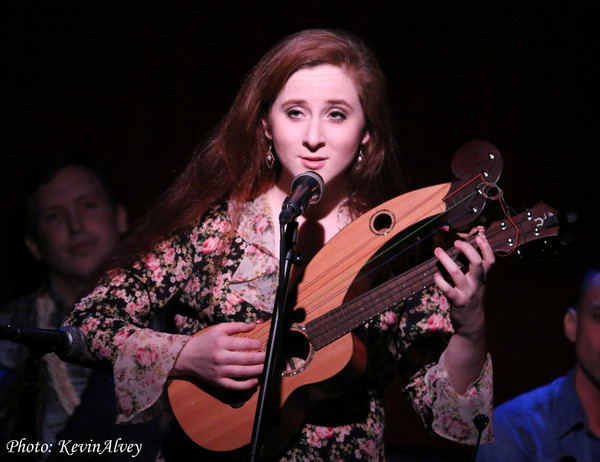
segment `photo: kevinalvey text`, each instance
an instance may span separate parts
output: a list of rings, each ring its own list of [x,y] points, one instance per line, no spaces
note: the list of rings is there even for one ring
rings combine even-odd
[[[107,440],[100,442],[91,441],[86,443],[75,442],[67,439],[57,441],[56,443],[28,442],[26,438],[22,438],[19,440],[11,440],[7,442],[6,447],[9,454],[19,453],[23,454],[57,452],[69,456],[73,456],[79,454],[130,454],[133,459],[140,454],[142,447],[142,443],[126,443],[120,438],[113,440]]]

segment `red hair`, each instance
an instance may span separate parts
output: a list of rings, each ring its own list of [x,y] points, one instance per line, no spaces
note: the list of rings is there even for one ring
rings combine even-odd
[[[248,75],[229,110],[207,142],[197,150],[179,177],[134,229],[121,248],[121,254],[113,264],[121,264],[147,250],[170,233],[182,230],[195,224],[209,208],[229,199],[240,203],[254,198],[269,188],[277,179],[280,169],[277,163],[273,169],[266,168],[266,158],[269,142],[264,135],[262,123],[275,99],[291,75],[302,68],[327,64],[342,67],[353,79],[365,116],[365,127],[371,136],[363,152],[364,160],[348,170],[349,206],[351,213],[355,216],[406,190],[406,181],[395,148],[385,89],[386,81],[373,54],[362,41],[346,32],[321,29],[300,31],[284,39],[267,52]]]

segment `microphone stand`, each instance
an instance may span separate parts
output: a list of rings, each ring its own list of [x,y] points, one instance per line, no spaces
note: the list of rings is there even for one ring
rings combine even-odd
[[[294,250],[297,239],[298,225],[294,218],[287,226],[284,233],[284,225],[280,224],[280,257],[279,280],[271,322],[270,332],[266,347],[266,355],[261,386],[259,394],[253,429],[252,439],[250,445],[250,461],[262,460],[264,445],[264,433],[271,417],[275,400],[280,398],[281,360],[281,354],[283,339],[283,334],[287,325],[286,301],[289,278],[292,264],[303,264],[302,256]]]
[[[42,353],[32,350],[26,361],[24,384],[22,391],[20,407],[23,408],[19,418],[18,428],[25,430],[25,435],[32,438],[33,441],[42,441],[42,418],[39,408],[39,386],[38,382],[41,362]],[[41,454],[37,454],[35,451],[28,455],[28,459],[33,461],[41,459]],[[31,419],[27,425],[26,421],[27,419]]]
[[[23,383],[19,405],[19,414],[17,418],[14,436],[20,438],[26,438],[27,441],[42,442],[42,415],[40,414],[39,391],[40,391],[38,382],[40,374],[41,359],[45,352],[31,349],[26,359],[24,367]],[[20,456],[23,460],[32,461],[41,460],[42,454],[32,450],[32,452]]]
[[[42,442],[43,434],[43,420],[42,405],[45,409],[46,404],[40,395],[40,387],[39,382],[42,359],[46,354],[53,353],[60,355],[59,346],[55,344],[40,342],[40,345],[26,345],[28,352],[24,365],[23,376],[20,401],[18,405],[19,413],[16,420],[14,437],[24,438],[28,441]],[[0,339],[15,343],[19,343],[22,331],[10,325],[0,325]],[[42,459],[43,453],[35,451],[28,451],[25,455],[21,454],[18,460],[36,461]],[[49,330],[40,330],[38,332],[52,332]],[[69,346],[69,353],[72,347]]]

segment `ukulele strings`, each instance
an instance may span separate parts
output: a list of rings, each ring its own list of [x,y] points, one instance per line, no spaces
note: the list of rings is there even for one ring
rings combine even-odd
[[[507,211],[508,205],[502,198],[504,193],[495,183],[483,182],[478,185],[478,190],[486,199],[493,200],[499,200],[504,214],[510,222],[515,230],[515,244],[509,253],[503,254],[496,253],[496,255],[506,256],[513,252],[518,245],[519,239],[520,229],[524,232],[526,231],[519,220],[517,224]],[[414,242],[414,243],[393,255],[386,260],[355,280],[359,280],[374,272],[410,250],[420,242]],[[317,302],[321,296],[315,293],[312,308],[316,309],[341,293],[345,292],[351,285],[342,288]],[[421,241],[430,238],[431,236],[462,218],[467,212],[431,231],[429,234],[422,236]],[[506,231],[501,229],[497,230],[489,229],[485,237],[492,241],[501,234],[506,234]],[[423,275],[414,274],[406,279],[410,286],[414,285],[412,281],[421,279]],[[446,212],[432,218],[412,234],[419,232]],[[453,247],[447,251],[450,257],[454,260],[458,257],[458,251]],[[475,246],[475,238],[472,236],[466,236],[465,241]],[[382,252],[377,256],[373,257],[369,262],[376,260],[378,257],[391,250],[391,248]],[[497,189],[498,193],[494,195],[490,195],[488,191],[493,188]],[[430,264],[436,259],[431,259],[422,264]],[[313,322],[321,318],[326,314],[313,319]],[[399,245],[402,241],[393,245],[392,247]],[[457,202],[454,207],[459,205]],[[407,236],[403,241],[409,238]]]
[[[488,175],[481,166],[486,160],[475,161],[460,174],[455,177],[453,181],[458,181],[462,178],[468,177],[470,172],[477,171],[476,175],[451,194],[449,194],[441,200],[444,201],[461,191],[475,180],[480,179],[485,183],[487,183],[483,177]],[[299,290],[298,295],[300,295],[308,290],[312,290],[316,293],[321,288],[329,284],[331,280],[336,278],[338,274],[333,274],[332,279],[327,279],[333,270],[340,270],[340,265],[338,261],[336,265],[328,267]],[[369,252],[371,243],[380,236],[374,235],[363,243],[348,256],[350,258],[358,256],[358,260],[345,259],[346,267],[351,267],[359,263],[363,255],[358,253],[365,250]],[[442,185],[440,189],[434,191],[427,197],[423,199],[411,209],[407,210],[398,220],[394,216],[393,226],[420,209],[439,193],[446,185]],[[426,217],[438,204],[436,204],[429,210],[421,214],[421,217]],[[444,212],[440,213],[438,217],[452,209],[459,204],[457,203]],[[409,226],[422,220],[416,219]],[[468,199],[472,195],[468,195],[464,200]],[[317,283],[321,287],[314,288]],[[347,289],[347,287],[342,287],[341,291]],[[474,193],[481,193],[479,190]]]
[[[378,235],[373,235],[365,240],[341,261],[334,261],[332,265],[327,267],[318,275],[300,289],[298,295],[309,290],[317,291],[323,286],[327,285],[340,274],[343,274],[347,267],[351,267],[361,262],[365,252],[369,253],[372,242],[381,237]],[[423,204],[426,204],[442,190],[441,189],[433,192],[410,210],[406,211],[402,216],[394,221],[393,226],[404,219],[416,210],[421,209]],[[426,212],[421,215],[423,218],[429,214]],[[320,287],[313,287],[318,284]],[[362,268],[364,263],[360,263]],[[419,221],[418,218],[415,223]]]
[[[455,177],[453,181],[459,181],[475,169],[480,172],[468,181],[451,193],[445,196],[442,200],[444,202],[461,192],[479,178],[481,182],[474,191],[474,192],[468,195],[443,212],[435,216],[404,238],[386,250],[381,251],[364,264],[369,263],[377,258],[386,252],[391,251],[392,247],[402,244],[414,234],[416,234],[443,215],[448,213],[456,207],[476,194],[481,194],[487,199],[496,199],[502,196],[502,191],[495,183],[491,183],[485,180],[484,176],[488,176],[486,172],[480,168],[481,164],[486,161],[476,161],[468,167],[460,174]],[[439,190],[434,192],[414,207],[406,212],[400,219],[395,219],[391,228],[415,211],[419,209],[438,193]],[[373,236],[355,251],[355,254],[373,242],[378,236]],[[495,188],[500,192],[495,196],[491,196],[486,192],[486,188]],[[452,223],[457,221],[466,215],[468,211],[466,211],[460,216],[455,218]],[[432,208],[421,215],[423,217],[427,217]],[[320,277],[324,277],[328,270],[325,270]],[[407,248],[405,251],[398,254],[392,259],[406,252]],[[422,220],[417,219],[413,224]],[[438,230],[425,237],[429,237]]]
[[[340,294],[345,292],[350,288],[352,284],[363,279],[374,273],[390,262],[403,255],[416,246],[419,242],[414,242],[393,255],[384,261],[365,272],[361,274],[358,278],[354,278],[355,275],[350,275],[345,279],[353,278],[351,284],[347,284],[330,293],[325,292],[321,294],[316,291],[312,293],[312,297],[303,300],[303,304],[312,309],[318,308]],[[439,218],[443,214],[439,214],[413,232],[411,235],[419,232],[432,222]],[[380,252],[366,262],[370,263],[376,260],[391,249],[392,247]],[[446,223],[423,237],[423,239],[427,239],[446,226]],[[404,237],[392,246],[394,247],[403,244],[410,236]],[[453,222],[463,217],[464,214],[454,219]],[[325,286],[327,281],[320,280]]]
[[[310,333],[309,338],[317,350],[327,345],[378,315],[388,310],[397,304],[397,300],[407,300],[417,292],[417,288],[429,287],[434,281],[433,276],[436,266],[437,259],[433,257],[406,271],[389,279],[373,289],[383,297],[374,299],[370,290],[310,320],[306,325]],[[506,230],[505,226],[496,223],[489,227],[485,234],[492,247],[499,244],[505,240]],[[380,306],[376,310],[360,308],[368,299],[377,304],[382,300],[390,297],[395,301],[384,306]],[[449,257],[461,267],[461,263],[458,259],[460,252],[455,246],[446,251]],[[517,215],[518,226],[526,237],[529,233],[521,221],[521,216]],[[471,234],[465,237],[465,242],[477,246],[475,236]],[[427,238],[439,230],[439,229],[432,232]],[[358,305],[358,310],[351,308]],[[497,194],[496,199],[501,197]],[[366,314],[370,315],[367,320]],[[412,295],[408,293],[412,291]]]
[[[499,200],[504,215],[511,224],[515,232],[515,244],[509,252],[502,254],[495,251],[495,255],[504,256],[510,255],[518,247],[520,232],[528,234],[518,215],[507,203],[503,197],[504,193],[496,184],[485,181],[478,184],[477,191],[471,194],[481,193],[487,200]],[[308,301],[309,306],[313,304],[312,309],[316,309],[334,297],[347,290],[351,286],[349,285],[331,294],[327,297],[321,299],[319,303],[315,302],[323,296],[314,292],[312,303]],[[358,280],[379,269],[407,252],[416,246],[419,242],[414,242],[406,248],[396,253],[364,275],[360,276]],[[412,269],[402,274],[406,275],[406,283],[411,287],[422,283],[423,275],[417,272]],[[486,231],[486,238],[492,243],[501,235],[507,233],[504,229],[492,227]],[[464,214],[451,221],[438,227],[422,237],[421,241],[429,238],[441,230],[446,228],[462,218]],[[349,303],[347,302],[337,308],[333,309],[312,320],[313,323],[340,309]],[[454,246],[447,251],[450,257],[455,260],[459,254]],[[443,215],[446,211],[432,218],[418,229],[423,229]],[[407,236],[379,254],[380,256],[397,246],[411,236]],[[473,245],[475,241],[474,236],[466,236],[465,241]],[[265,341],[269,334],[268,329],[263,329],[264,331],[260,337]],[[436,259],[432,258],[422,263],[422,265],[430,265]],[[493,195],[489,192],[495,188],[498,192]],[[448,211],[460,204],[460,202],[451,207]],[[373,257],[369,262],[374,261],[378,257]],[[420,230],[415,230],[411,235],[416,233]],[[516,220],[511,216],[511,210]],[[381,313],[385,311],[390,307],[386,307]],[[324,272],[326,274],[331,268]]]
[[[332,265],[327,267],[318,275],[298,290],[299,296],[308,291],[312,291],[312,299],[321,297],[318,292],[325,287],[325,292],[332,281],[354,266],[360,264],[360,267],[364,266],[364,259],[371,250],[371,243],[382,236],[374,235],[365,240],[342,260],[335,260]],[[407,211],[399,218],[394,217],[393,226],[400,222],[416,210],[421,209],[422,205],[427,203],[441,191],[441,189],[432,193],[411,209]],[[340,287],[339,292],[349,289],[350,284]],[[357,275],[353,273],[347,276],[345,279],[353,278]],[[427,217],[429,210],[421,215],[421,217]],[[309,298],[305,303],[312,304]],[[414,223],[420,222],[420,219],[416,219]],[[402,242],[406,239],[405,237]]]
[[[336,269],[339,270],[339,261],[337,265],[327,268],[317,277],[299,291],[299,295],[310,288],[314,291],[309,295],[307,300],[303,300],[303,304],[316,308],[349,288],[352,285],[346,283],[335,292],[324,298],[325,294],[319,294],[319,289],[325,286],[325,291],[327,291],[327,284],[341,274],[343,274],[343,271],[336,272],[330,280],[332,270]],[[482,180],[474,192],[454,204],[447,210],[438,214],[409,235],[404,237],[398,242],[394,246],[403,244],[415,233],[419,232],[429,225],[429,224],[467,200],[475,194],[482,194],[487,198],[494,198],[485,191],[493,187],[498,188],[495,184],[485,181],[481,172],[472,178],[455,191],[444,198],[446,200],[461,191],[478,179]],[[373,236],[355,250],[345,261],[347,266],[351,267],[360,263],[362,269],[362,267],[360,251],[379,236]],[[420,208],[436,195],[436,191],[411,210],[405,213],[406,216]],[[407,252],[413,246],[410,246],[390,258],[388,262]],[[391,250],[389,247],[387,250],[379,252],[376,256],[371,258],[368,263],[380,257],[382,254]],[[452,220],[452,223],[464,217],[470,211],[467,211]],[[366,274],[360,276],[359,279],[363,278],[380,267],[381,265],[373,269]],[[317,283],[321,284],[320,287],[310,287]],[[355,276],[355,273],[345,278],[346,280]],[[426,211],[422,216],[428,216]],[[358,260],[352,259],[358,255]],[[317,304],[313,305],[320,299],[322,300]],[[397,220],[393,223],[395,224],[400,220]],[[415,220],[416,223],[421,220]]]
[[[485,181],[479,184],[476,189],[481,192],[485,199],[494,201],[498,200],[504,215],[514,228],[515,236],[514,244],[510,251],[505,253],[493,252],[497,255],[503,257],[510,255],[520,244],[520,233],[526,231],[520,220],[516,222],[508,211],[513,209],[507,204],[503,197],[503,191],[494,183]],[[375,272],[412,249],[424,240],[428,239],[440,231],[450,226],[468,213],[466,210],[463,214],[431,231],[423,236],[418,242],[416,241],[393,255],[373,268],[358,279],[365,277],[371,273]],[[402,243],[413,235],[418,233],[427,227],[447,211],[432,218],[427,222],[407,236],[389,247],[367,261],[365,265],[373,262]],[[492,230],[488,230],[486,234],[486,238],[491,241],[500,234],[506,234],[503,230],[496,231]],[[471,236],[466,236],[465,241],[471,244],[475,244],[475,239]],[[490,189],[495,189],[499,192],[493,195],[489,194]],[[454,248],[447,251],[453,253]],[[470,198],[468,196],[460,202]],[[449,255],[454,258],[457,255]],[[459,205],[459,201],[454,207]],[[515,212],[516,218],[519,218]],[[346,288],[341,290],[348,290]],[[332,295],[334,297],[337,293]]]
[[[489,187],[493,187],[499,189],[496,184],[487,182],[481,182],[477,187],[476,191],[467,196],[452,206],[446,211],[441,213],[427,221],[403,238],[377,254],[365,263],[368,264],[376,260],[399,245],[404,244],[404,242],[414,235],[416,235],[433,223],[444,214],[446,214],[462,203],[470,198],[475,194],[482,194],[484,198],[495,201],[496,197],[490,196],[486,193],[484,188]],[[469,210],[465,210],[462,214],[456,217],[452,220],[439,226],[439,227],[428,234],[422,237],[422,240],[427,239],[439,231],[448,227],[461,219],[469,213]],[[397,253],[385,262],[386,263],[402,255],[407,251],[414,247],[417,243],[414,243],[409,247]]]

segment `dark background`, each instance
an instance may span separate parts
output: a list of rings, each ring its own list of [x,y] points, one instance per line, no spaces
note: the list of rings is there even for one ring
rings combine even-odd
[[[0,298],[2,303],[38,285],[40,272],[26,253],[14,215],[25,169],[36,159],[58,149],[85,149],[107,158],[122,198],[135,219],[170,182],[198,142],[203,140],[227,109],[244,76],[270,45],[285,35],[309,27],[345,28],[363,37],[374,49],[389,80],[389,97],[397,119],[398,141],[416,188],[451,181],[450,158],[467,140],[484,139],[498,147],[505,160],[500,183],[506,202],[519,212],[541,200],[564,212],[577,212],[579,219],[572,232],[573,242],[556,250],[523,247],[524,257],[500,258],[490,276],[487,304],[490,348],[495,360],[496,399],[499,403],[561,375],[572,365],[573,350],[562,334],[562,315],[573,299],[582,274],[599,256],[597,171],[599,150],[597,131],[597,1],[548,2],[448,1],[395,2],[333,0],[282,2],[96,2],[2,2],[2,40],[3,110],[3,211]],[[426,436],[393,386],[390,390],[390,444],[397,446],[447,447],[436,438]],[[491,215],[500,213],[497,201],[485,209]]]

